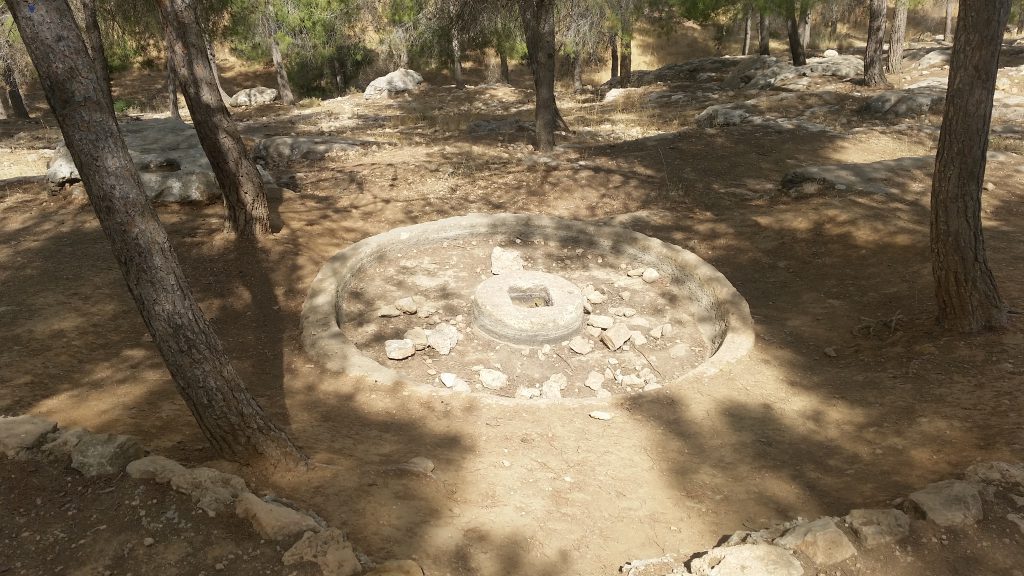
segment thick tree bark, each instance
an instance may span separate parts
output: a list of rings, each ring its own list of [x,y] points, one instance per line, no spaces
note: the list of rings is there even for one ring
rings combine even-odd
[[[741,49],[741,54],[744,56],[749,55],[751,42],[752,30],[753,10],[752,6],[747,6],[746,13],[744,19],[744,28]]]
[[[457,88],[461,89],[466,87],[463,77],[463,73],[461,61],[461,48],[459,35],[457,30],[453,29],[452,32],[451,42],[452,54],[452,67],[453,79]]]
[[[536,133],[535,148],[542,152],[551,152],[554,147],[554,132],[560,116],[557,109],[554,90],[555,82],[555,0],[518,0],[519,8],[534,79],[536,103],[535,112],[535,121]]]
[[[191,0],[157,0],[171,44],[171,52],[177,83],[182,90],[200,141],[222,190],[230,227],[241,238],[253,238],[270,234],[269,212],[266,195],[261,177],[255,165],[248,157],[239,132],[230,117],[217,89],[210,60],[206,51]]]
[[[954,30],[953,29],[953,4],[954,0],[945,0],[945,23],[943,39],[946,42],[952,42]]]
[[[511,84],[511,79],[508,58],[507,54],[503,51],[499,50],[498,52],[500,67],[500,72],[502,81],[507,84]]]
[[[620,58],[619,69],[620,85],[624,87],[628,87],[631,80],[631,64],[632,42],[632,23],[630,19],[630,14],[625,14],[623,20],[622,29],[620,33]]]
[[[282,103],[289,106],[295,104],[295,98],[293,93],[277,39],[276,34],[272,34],[270,39],[270,43],[272,58],[275,69],[278,88],[279,93]]]
[[[864,63],[864,83],[869,86],[886,85],[887,81],[884,69],[883,50],[887,5],[887,0],[870,0],[869,9],[869,22]]]
[[[794,66],[803,66],[807,64],[805,48],[801,40],[800,29],[795,5],[790,5],[787,17],[787,26],[788,36],[791,58]]]
[[[964,332],[971,332],[1002,327],[1007,323],[1007,311],[999,296],[993,275],[987,263],[981,219],[981,193],[985,175],[989,132],[1000,50],[1005,26],[1009,18],[1010,0],[963,0],[956,29],[950,64],[948,89],[942,126],[939,138],[931,199],[931,240],[932,268],[938,305],[938,320],[944,327]]]
[[[575,93],[579,93],[583,91],[583,59],[578,53],[572,57],[573,71],[573,89]]]
[[[168,99],[169,109],[171,117],[178,120],[182,120],[179,108],[178,94],[176,76],[171,55],[171,42],[168,30],[165,29],[164,33],[165,43],[165,56],[166,60],[165,64],[166,70]]]
[[[4,86],[4,104],[7,109],[5,116],[17,119],[28,120],[30,116],[18,83],[18,79],[13,64],[13,49],[5,34],[0,33],[0,81]]]
[[[272,423],[249,393],[230,363],[209,322],[194,299],[165,232],[143,192],[141,181],[118,129],[117,122],[101,97],[103,90],[66,0],[38,1],[33,8],[19,0],[6,0],[39,74],[42,85],[84,183],[91,202],[136,303],[178,389],[209,441],[223,458],[244,463],[305,462],[286,434]]]
[[[101,85],[105,87],[105,91],[112,110],[113,110],[113,100],[111,94],[111,79],[94,0],[81,0],[84,24],[84,37]]]
[[[896,75],[901,74],[903,70],[903,57],[906,34],[906,30],[909,7],[909,0],[896,0],[895,9],[892,27],[890,35],[890,47],[888,55],[886,69],[888,73]]]
[[[759,45],[758,54],[767,56],[770,55],[770,15],[764,11],[759,11],[759,23],[758,27],[759,37]]]
[[[800,26],[800,31],[801,43],[804,47],[805,51],[810,46],[811,40],[811,21],[810,6],[803,3],[801,3]]]
[[[617,80],[619,77],[619,66],[618,43],[618,34],[612,34],[610,38],[611,63],[610,66],[610,80]]]
[[[204,46],[208,61],[209,61],[217,91],[221,99],[226,107],[230,107],[232,102],[231,96],[223,89],[216,61],[216,56],[212,42],[204,37],[202,41]]]

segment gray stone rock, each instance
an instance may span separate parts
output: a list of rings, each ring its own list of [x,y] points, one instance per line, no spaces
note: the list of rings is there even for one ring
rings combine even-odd
[[[377,78],[370,83],[364,91],[364,99],[376,99],[392,97],[396,95],[414,90],[423,82],[422,76],[413,70],[400,68],[384,76]]]
[[[57,426],[55,422],[29,415],[7,417],[0,417],[0,452],[9,458],[15,457],[24,450],[34,447],[44,441],[46,435],[56,430]]]
[[[1003,462],[990,462],[973,465],[966,472],[965,477],[968,481],[1003,484],[1016,484],[1024,489],[1024,464],[1011,464]]]
[[[840,562],[857,554],[856,550],[847,537],[831,517],[824,517],[817,520],[795,526],[775,541],[776,545],[801,552],[818,565],[826,566]]]
[[[492,274],[497,275],[524,270],[525,264],[521,255],[518,251],[506,249],[497,246],[492,249],[490,260],[491,263],[490,268]]]
[[[399,469],[405,470],[426,475],[430,475],[435,468],[434,462],[426,457],[418,456],[409,460],[398,466]]]
[[[586,355],[593,351],[594,347],[593,341],[587,338],[580,336],[576,336],[570,340],[568,345],[571,350],[581,355]]]
[[[124,435],[96,434],[84,434],[71,450],[71,466],[86,476],[91,476],[120,473],[124,471],[127,464],[144,456],[146,451],[136,438]]]
[[[723,105],[714,105],[707,108],[697,116],[695,121],[698,126],[704,128],[710,128],[732,126],[736,126],[741,124],[751,116],[748,112],[734,107],[734,104],[725,104]]]
[[[595,327],[604,330],[609,329],[614,325],[615,321],[612,317],[600,315],[590,315],[587,319],[587,325]]]
[[[306,562],[311,562],[318,565],[323,576],[351,576],[362,571],[362,567],[353,550],[351,543],[347,541],[342,531],[336,528],[329,528],[319,533],[308,531],[304,533],[302,538],[291,547],[282,557],[283,565],[290,566]]]
[[[415,327],[405,332],[404,339],[408,340],[412,342],[416,351],[424,350],[428,345],[428,336],[426,331],[420,327]]]
[[[545,382],[541,384],[541,397],[547,399],[562,399],[561,391],[567,387],[568,383],[567,377],[562,372],[551,376]]]
[[[241,90],[231,97],[230,102],[232,106],[248,106],[268,104],[277,99],[278,91],[270,88],[258,86]]]
[[[257,143],[253,153],[255,159],[270,165],[284,165],[299,160],[313,161],[322,159],[333,153],[356,151],[361,148],[359,142],[332,137],[284,136],[272,136],[262,139]]]
[[[199,508],[203,510],[211,517],[233,505],[239,496],[248,492],[245,482],[240,477],[210,468],[202,467],[188,469],[187,473],[177,474],[170,478],[170,485],[174,490],[189,495]]]
[[[410,357],[414,355],[416,351],[413,341],[408,339],[390,340],[385,341],[385,350],[387,358],[394,360],[402,360]]]
[[[839,52],[834,49],[828,49],[823,53],[823,57],[828,58],[836,57],[839,56]]]
[[[448,355],[457,344],[460,338],[460,335],[457,329],[449,324],[440,324],[430,331],[427,339],[428,345],[442,355]]]
[[[736,546],[714,548],[705,555],[692,561],[691,570],[695,576],[801,576],[805,573],[802,565],[790,552],[777,546],[761,544],[744,544]]]
[[[903,90],[895,90],[882,92],[869,99],[862,108],[864,112],[898,118],[909,118],[931,113],[940,112],[945,101],[946,91],[944,87],[932,87],[928,86]]]
[[[629,327],[623,324],[616,324],[604,332],[603,332],[600,338],[602,342],[607,346],[609,350],[615,351],[622,347],[632,336],[632,332]]]
[[[947,480],[928,485],[927,487],[911,494],[908,499],[917,509],[923,513],[926,519],[944,527],[962,526],[976,523],[984,517],[980,492],[980,485],[976,483],[957,480]]]
[[[41,447],[42,451],[56,457],[70,457],[72,450],[85,436],[91,433],[85,429],[80,427],[74,427],[66,429],[59,429],[55,435],[51,435],[48,442]]]
[[[500,371],[492,369],[483,369],[479,371],[479,378],[482,385],[486,388],[492,390],[499,390],[504,388],[508,383],[508,377]]]
[[[395,301],[394,305],[398,310],[404,314],[411,315],[417,313],[419,305],[414,297],[406,297]]]
[[[159,483],[168,483],[173,478],[179,475],[186,474],[190,472],[187,468],[175,461],[162,456],[155,455],[151,455],[131,462],[126,466],[126,471],[132,478],[139,479],[152,479]]]
[[[641,277],[644,281],[650,284],[655,282],[660,278],[660,274],[657,269],[653,268],[646,268]]]
[[[308,531],[319,532],[321,528],[317,522],[310,516],[278,503],[264,501],[249,491],[239,496],[236,505],[236,514],[241,518],[249,521],[257,532],[263,537],[270,540],[282,540]]]
[[[882,545],[897,542],[909,534],[910,521],[908,516],[901,511],[893,509],[860,509],[851,511],[844,519],[865,547],[872,548]]]
[[[602,389],[606,377],[602,374],[592,370],[588,375],[584,383],[586,387],[592,390],[597,391]]]
[[[807,183],[815,183],[837,189],[849,189],[878,194],[888,194],[893,192],[891,180],[925,178],[930,178],[934,167],[934,156],[915,156],[865,163],[857,163],[811,166],[804,167],[791,171],[785,175],[781,184],[783,189],[789,191],[797,190]]]
[[[928,68],[947,65],[950,63],[951,55],[951,49],[937,49],[926,54],[915,62],[914,66],[918,68]]]

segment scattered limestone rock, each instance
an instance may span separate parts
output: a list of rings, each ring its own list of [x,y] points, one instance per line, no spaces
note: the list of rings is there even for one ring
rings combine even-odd
[[[313,562],[319,566],[323,576],[350,576],[361,571],[362,567],[352,548],[351,543],[346,540],[342,531],[336,528],[329,528],[321,532],[306,531],[302,538],[285,553],[282,559],[284,565],[289,566],[305,562]]]
[[[416,72],[409,69],[400,68],[384,76],[377,78],[370,83],[364,91],[364,99],[377,99],[394,97],[399,94],[415,90],[419,84],[423,82],[422,76]]]
[[[314,519],[308,515],[278,503],[264,501],[249,491],[239,497],[236,504],[236,513],[239,517],[250,521],[257,532],[265,538],[272,540],[281,540],[308,531],[320,532],[320,527]]]
[[[380,308],[377,312],[377,317],[387,318],[391,318],[398,317],[403,315],[401,311],[397,307],[393,305],[388,305]]]
[[[541,396],[541,389],[534,387],[519,387],[516,393],[516,397],[528,399],[536,398]]]
[[[746,111],[736,108],[734,104],[725,104],[723,105],[713,105],[708,107],[696,117],[696,125],[702,128],[709,128],[733,126],[738,126],[752,116]]]
[[[588,325],[604,330],[610,329],[614,324],[614,320],[612,317],[600,315],[589,315],[587,322]]]
[[[130,462],[145,456],[145,450],[136,438],[124,435],[96,434],[85,434],[71,450],[71,466],[86,476],[91,476],[121,473]]]
[[[410,357],[414,355],[416,351],[413,341],[409,339],[404,339],[400,340],[389,340],[385,341],[385,349],[387,358],[394,360],[402,360]]]
[[[569,341],[569,348],[578,354],[585,355],[593,351],[594,345],[590,339],[580,336],[576,336]]]
[[[804,554],[817,564],[825,566],[837,563],[856,555],[856,550],[842,531],[829,516],[817,520],[799,525],[789,530],[774,543],[792,550],[796,550]]]
[[[425,457],[417,456],[398,466],[399,469],[405,470],[426,475],[430,475],[436,467],[433,461]]]
[[[241,90],[230,98],[230,102],[232,106],[248,106],[268,104],[276,100],[278,94],[277,90],[265,87],[260,86]]]
[[[561,373],[553,375],[541,385],[541,397],[547,399],[561,399],[561,390],[563,390],[567,387],[568,383],[567,377]]]
[[[631,331],[630,341],[634,345],[639,346],[646,345],[648,342],[647,338],[639,331]]]
[[[520,271],[525,269],[525,264],[521,255],[518,251],[506,249],[497,246],[492,249],[490,258],[491,266],[490,270],[493,275],[497,275],[506,274],[511,272]]]
[[[187,468],[175,461],[165,457],[156,455],[152,455],[130,462],[126,467],[126,471],[132,478],[139,479],[152,479],[159,483],[166,483],[176,476],[190,473]]]
[[[428,333],[421,327],[415,327],[405,332],[403,338],[412,342],[416,351],[423,351],[428,345]]]
[[[657,340],[662,338],[663,334],[664,325],[658,325],[651,329],[648,333],[649,336]]]
[[[456,328],[449,324],[439,324],[429,334],[427,340],[428,346],[432,348],[442,355],[448,355],[458,342],[460,338],[460,334]]]
[[[632,331],[625,324],[615,324],[601,335],[600,339],[610,350],[614,351],[619,349],[629,340],[632,335]]]
[[[72,450],[86,435],[91,434],[86,429],[79,427],[73,427],[66,429],[60,429],[56,434],[56,438],[50,436],[51,440],[42,446],[41,451],[57,457],[70,457]]]
[[[947,480],[928,485],[927,487],[911,494],[908,499],[922,511],[926,519],[944,527],[961,526],[975,523],[983,518],[983,512],[980,494],[980,485],[975,483],[957,480]]]
[[[604,411],[594,411],[589,413],[589,416],[594,419],[605,421],[611,420],[613,416],[609,413]]]
[[[830,58],[837,57],[839,56],[839,52],[837,50],[833,49],[829,49],[824,51],[823,56],[825,58]]]
[[[627,276],[633,278],[642,276],[644,272],[644,268],[634,268],[636,269],[631,269],[627,271]]]
[[[187,469],[187,473],[174,475],[170,480],[170,486],[175,490],[189,495],[200,509],[202,509],[211,517],[224,510],[235,502],[239,496],[248,492],[245,482],[240,477],[203,466],[191,469]]]
[[[360,149],[360,143],[335,137],[323,136],[307,136],[279,135],[261,139],[256,145],[252,155],[256,160],[272,166],[285,165],[293,161],[300,160],[313,161],[323,159],[331,154],[343,152],[355,151]]]
[[[908,516],[901,511],[894,509],[858,509],[850,512],[844,519],[851,528],[865,547],[870,548],[885,544],[897,542],[909,534],[910,521]]]
[[[57,426],[55,422],[29,415],[8,417],[0,417],[0,451],[9,458],[14,458],[22,451],[33,447],[42,442],[46,435],[56,430]]]
[[[1012,464],[1001,462],[990,462],[971,466],[966,472],[965,477],[969,481],[993,483],[1006,484],[1017,484],[1024,489],[1024,464]]]
[[[591,371],[588,375],[584,383],[585,386],[590,389],[596,391],[603,389],[603,384],[605,380],[605,376],[599,372]]]
[[[362,576],[423,576],[424,572],[417,563],[411,560],[389,560],[378,565],[372,570],[366,573]]]
[[[394,303],[395,308],[404,314],[412,315],[417,313],[418,309],[418,304],[413,297],[406,297],[398,300]]]
[[[650,284],[656,281],[660,278],[660,273],[656,269],[652,268],[648,268],[643,271],[641,278],[646,282]]]
[[[588,285],[588,289],[584,291],[584,294],[589,303],[594,304],[600,304],[604,303],[607,299],[607,295],[600,291],[599,291]]]
[[[485,368],[479,371],[479,379],[484,387],[491,390],[496,390],[503,389],[508,383],[508,377],[502,372],[497,370]]]
[[[755,575],[774,576],[803,576],[804,570],[799,561],[788,551],[777,546],[761,544],[743,544],[737,546],[713,548],[706,555],[692,560],[691,569],[695,576],[751,576]]]

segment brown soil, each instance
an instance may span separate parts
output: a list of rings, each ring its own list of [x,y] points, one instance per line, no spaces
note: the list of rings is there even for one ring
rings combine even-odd
[[[475,118],[528,114],[528,94],[515,90],[458,93],[437,87],[401,100],[365,104],[359,95],[292,112],[273,106],[235,115],[248,133],[337,133],[378,143],[361,152],[276,168],[274,175],[292,188],[271,198],[279,232],[257,252],[242,250],[222,234],[222,207],[163,207],[159,210],[193,288],[254,395],[323,468],[313,475],[265,479],[263,485],[318,512],[373,559],[416,558],[430,574],[613,574],[624,560],[703,550],[736,529],[884,504],[932,481],[954,477],[974,461],[1023,459],[1024,329],[1017,314],[1002,332],[963,337],[937,329],[928,253],[928,181],[894,175],[895,194],[882,196],[832,191],[795,200],[777,192],[784,172],[804,164],[859,162],[933,153],[934,133],[877,129],[844,136],[761,125],[712,130],[694,129],[691,119],[708,104],[754,96],[704,93],[681,85],[691,97],[656,106],[639,99],[626,104],[564,99],[563,112],[577,131],[549,161],[530,152],[523,134],[467,136],[464,127]],[[759,338],[754,350],[731,369],[703,381],[612,401],[608,423],[590,419],[585,408],[492,405],[475,396],[438,398],[322,372],[305,356],[299,341],[299,314],[308,285],[322,264],[339,249],[390,228],[471,212],[531,212],[619,223],[691,250],[723,272],[749,301]],[[42,183],[15,181],[0,187],[0,321],[5,335],[0,353],[0,413],[30,413],[97,430],[139,435],[154,451],[194,464],[215,458],[175,390],[141,321],[89,206],[51,195]],[[1012,161],[991,164],[984,207],[988,254],[1004,298],[1015,307],[1024,297],[1024,185]],[[13,494],[19,509],[46,515],[70,501],[62,495],[33,506],[33,482],[50,483],[49,492],[104,489],[109,484],[28,473],[20,464],[4,464],[4,499]],[[829,574],[962,574],[962,561],[937,552],[925,563],[856,563]],[[993,535],[977,538],[1010,554],[1024,546],[1024,535],[997,518]],[[437,463],[433,478],[396,473],[392,467],[418,455]],[[3,146],[27,151],[11,138],[43,127],[2,121]],[[225,519],[226,542],[247,542],[243,528]],[[80,524],[104,523],[137,540],[136,528],[99,517]],[[976,563],[981,574],[1012,574],[1000,563]],[[870,91],[838,83],[836,90],[863,99]],[[78,549],[54,562],[69,567]]]

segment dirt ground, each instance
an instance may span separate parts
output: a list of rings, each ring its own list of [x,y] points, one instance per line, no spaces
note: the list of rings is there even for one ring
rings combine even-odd
[[[885,504],[933,481],[952,478],[977,461],[1024,459],[1024,326],[1016,314],[1005,331],[967,337],[938,330],[928,255],[928,179],[916,173],[893,179],[891,196],[829,191],[797,199],[778,191],[784,173],[802,165],[871,161],[934,153],[934,132],[890,129],[881,121],[851,115],[833,119],[836,128],[877,127],[849,134],[749,125],[707,130],[694,127],[693,118],[709,104],[753,98],[684,82],[669,88],[687,97],[655,105],[639,96],[605,104],[594,96],[564,97],[559,104],[575,133],[558,138],[562,146],[548,158],[532,153],[525,133],[468,135],[473,120],[532,116],[528,91],[500,86],[459,91],[437,85],[393,101],[364,102],[359,94],[296,110],[271,105],[234,114],[247,135],[332,133],[378,143],[356,152],[273,167],[272,175],[285,186],[270,198],[278,232],[258,250],[242,249],[222,233],[222,206],[163,206],[158,210],[194,290],[255,397],[321,467],[311,474],[260,479],[258,485],[301,503],[344,531],[371,559],[414,558],[431,574],[612,574],[627,560],[703,550],[735,530]],[[495,405],[476,395],[444,398],[361,382],[314,367],[301,348],[299,316],[306,290],[322,264],[340,248],[392,228],[471,212],[529,212],[621,224],[691,250],[725,274],[749,302],[758,334],[754,351],[723,374],[609,402],[610,422],[590,419],[585,408]],[[178,395],[132,302],[91,208],[33,179],[59,135],[46,117],[39,122],[0,121],[0,145],[10,152],[0,183],[0,383],[0,414],[30,413],[96,430],[138,435],[155,452],[195,465],[216,459]],[[90,481],[24,463],[1,463],[3,538],[12,538],[11,516],[28,517],[34,534],[62,529],[61,507],[95,505],[121,516],[127,501],[157,499],[146,516],[174,508],[183,519],[194,516],[187,505],[123,479]],[[948,532],[951,548],[936,533],[916,532],[917,561],[868,557],[830,570],[828,574],[1018,574],[1021,560],[1024,534],[1000,516],[978,528]],[[1024,296],[1024,183],[1011,160],[991,164],[983,206],[988,255],[1004,299],[1016,310]],[[155,540],[210,553],[180,560],[177,573],[194,573],[244,553],[254,573],[291,573],[235,519],[194,519],[210,532],[182,528],[156,534]],[[94,571],[71,571],[77,551],[50,562],[44,548],[3,545],[20,556],[0,559],[0,573],[24,561],[47,573],[104,574],[159,574],[137,546]],[[93,513],[120,533],[86,540],[82,560],[138,540],[137,526]],[[431,478],[395,472],[392,467],[420,455],[438,465]],[[872,91],[846,81],[829,87],[842,99],[864,99]],[[119,498],[95,496],[113,486]],[[77,531],[89,524],[69,516]]]

